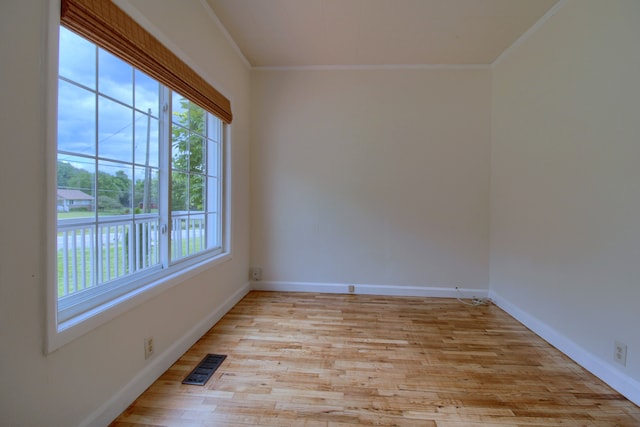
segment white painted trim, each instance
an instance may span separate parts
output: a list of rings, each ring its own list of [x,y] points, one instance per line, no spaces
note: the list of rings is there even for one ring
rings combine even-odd
[[[495,292],[491,291],[489,295],[495,304],[543,339],[610,386],[635,404],[640,406],[640,382],[633,379],[623,373],[611,364],[594,355],[553,328],[549,325],[528,313]]]
[[[121,413],[177,360],[202,336],[250,291],[250,284],[246,283],[202,320],[164,351],[153,358],[146,367],[136,375],[121,389],[80,423],[81,427],[108,425]]]
[[[154,280],[144,285],[134,289],[119,297],[110,300],[92,309],[61,324],[54,323],[47,326],[48,334],[46,344],[45,353],[50,354],[68,343],[102,325],[112,320],[118,316],[147,301],[175,286],[202,272],[232,259],[230,253],[222,253],[214,258],[201,261],[185,267],[177,266],[170,273],[168,269],[160,270]],[[57,316],[57,296],[54,301],[50,301],[51,307],[50,320],[58,321]],[[52,290],[58,287],[49,285]],[[55,255],[55,251],[50,253]]]
[[[429,287],[398,285],[385,285],[365,284],[301,282],[259,281],[255,281],[250,283],[253,290],[266,291],[295,292],[328,293],[346,294],[349,293],[349,286],[353,285],[355,289],[354,294],[392,296],[432,297],[445,298],[454,298],[458,297],[467,298],[484,298],[488,296],[488,289],[480,289],[460,288],[458,292],[455,288],[447,287]]]
[[[344,71],[377,70],[455,70],[478,69],[491,69],[491,64],[382,64],[378,65],[316,65],[294,66],[254,66],[251,70],[262,71]]]
[[[512,53],[517,47],[523,43],[542,27],[545,23],[567,4],[568,0],[560,0],[553,6],[538,20],[526,31],[498,56],[491,65],[493,67],[502,61]]]
[[[45,334],[43,344],[43,353],[47,354],[55,345],[52,337],[56,337],[58,321],[57,315],[58,311],[57,254],[57,199],[56,195],[57,175],[57,115],[58,93],[59,36],[60,18],[60,0],[51,0],[49,4],[47,20],[47,33],[45,59],[43,82],[45,86],[45,101],[42,105],[45,120],[46,132],[43,136],[45,163],[44,172],[46,199],[43,217],[46,234],[46,242],[43,253],[46,276],[43,281],[45,288],[44,326]]]
[[[251,68],[251,64],[243,53],[230,34],[226,28],[219,19],[215,12],[210,5],[206,0],[200,0],[203,7],[207,12],[208,16],[212,19],[218,28],[222,33],[233,49],[247,68],[249,69]]]

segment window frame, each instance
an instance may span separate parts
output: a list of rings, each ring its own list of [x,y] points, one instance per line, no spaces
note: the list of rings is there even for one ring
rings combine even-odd
[[[45,174],[47,198],[44,214],[46,227],[47,242],[44,251],[46,278],[46,326],[44,353],[48,354],[88,332],[198,274],[233,258],[231,237],[232,223],[232,201],[231,186],[232,166],[231,125],[223,121],[220,125],[221,150],[219,162],[222,166],[220,193],[221,206],[219,223],[221,224],[221,248],[216,254],[204,253],[173,261],[167,266],[159,271],[150,272],[142,278],[138,277],[128,283],[120,286],[125,290],[121,294],[63,322],[59,322],[58,313],[57,239],[58,232],[57,221],[57,127],[59,35],[60,28],[59,1],[51,1],[49,10],[47,48],[44,53],[46,66],[44,114],[46,118],[45,153]],[[159,191],[165,194],[165,200],[170,200],[169,185],[161,185]],[[162,155],[171,156],[170,150]]]

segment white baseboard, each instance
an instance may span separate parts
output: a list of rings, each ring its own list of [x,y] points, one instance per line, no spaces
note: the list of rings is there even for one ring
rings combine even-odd
[[[640,406],[640,382],[633,379],[621,372],[612,365],[601,359],[566,337],[544,322],[526,312],[494,292],[490,292],[490,297],[496,305],[505,311],[525,326],[587,370],[634,403]]]
[[[119,391],[86,418],[80,425],[81,427],[102,426],[108,425],[119,415],[199,339],[252,289],[248,283],[240,288],[206,317],[193,327],[178,340],[152,360]]]
[[[459,297],[464,298],[486,298],[488,295],[488,289],[480,289],[460,288],[459,290],[449,287],[428,287],[397,285],[351,284],[331,283],[305,282],[255,281],[250,283],[253,290],[266,291],[297,292],[326,293],[332,293],[345,294],[349,293],[370,295],[393,296],[429,297],[452,298]],[[349,285],[354,285],[354,292],[349,292]]]

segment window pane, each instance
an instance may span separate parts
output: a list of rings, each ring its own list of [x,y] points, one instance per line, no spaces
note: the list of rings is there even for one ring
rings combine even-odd
[[[151,109],[151,114],[155,117],[159,117],[159,95],[160,87],[159,83],[150,77],[138,70],[135,70],[135,107],[140,110],[146,113]]]
[[[171,175],[171,207],[172,213],[183,212],[188,211],[188,175],[185,173],[173,171]]]
[[[210,213],[206,215],[207,226],[206,241],[206,245],[207,249],[219,248],[221,246],[219,217],[217,213]]]
[[[189,103],[189,129],[193,132],[203,136],[205,133],[205,112],[203,109],[192,103]]]
[[[204,173],[206,170],[206,165],[205,161],[206,157],[206,140],[193,134],[189,140],[189,171],[197,173]]]
[[[133,253],[132,249],[133,245],[133,240],[131,237],[133,234],[131,221],[120,221],[118,222],[110,222],[98,223],[97,230],[97,260],[96,267],[98,278],[100,284],[122,277],[132,272],[132,264],[131,260]]]
[[[190,215],[189,246],[189,254],[197,253],[206,249],[206,218],[204,214],[200,213],[201,214]]]
[[[91,287],[95,284],[95,272],[93,260],[95,255],[95,242],[94,238],[96,230],[95,224],[85,222],[73,225],[70,220],[65,220],[65,222],[70,224],[64,224],[58,228],[57,239],[57,271],[58,297],[60,298]]]
[[[159,205],[159,169],[138,167],[135,170],[134,203],[134,213],[138,214],[145,213],[157,213]]]
[[[134,251],[134,259],[136,271],[138,270],[154,266],[160,264],[160,233],[159,220],[157,215],[149,214],[143,214],[136,218],[134,225],[135,238]]]
[[[204,211],[206,206],[205,200],[204,183],[204,177],[200,175],[189,175],[189,211]]]
[[[96,98],[94,93],[67,82],[63,80],[59,80],[58,97],[58,150],[88,155],[95,155],[95,108]]]
[[[189,223],[188,216],[186,215],[179,216],[175,214],[172,218],[171,239],[171,259],[174,260],[188,255]]]
[[[98,152],[100,157],[117,160],[132,162],[133,136],[133,110],[120,104],[103,97],[99,97],[98,147]]]
[[[59,45],[60,50],[59,59],[59,75],[67,78],[91,89],[95,90],[96,84],[96,55],[97,49],[95,45],[63,27],[61,27]]]
[[[207,137],[212,141],[216,142],[220,142],[221,133],[222,127],[222,121],[212,114],[208,114],[207,123]]]
[[[100,217],[116,215],[128,215],[132,213],[132,181],[131,179],[133,170],[131,166],[104,161],[100,161],[98,165],[98,186],[97,190],[98,198],[98,211]]]
[[[196,214],[194,215],[181,215],[173,217],[171,239],[172,251],[171,249],[172,259],[177,259],[203,251],[207,247],[206,240],[207,235],[206,224],[206,216],[203,214]]]
[[[186,127],[188,124],[189,119],[188,116],[188,109],[189,101],[185,98],[176,92],[172,92],[172,121],[175,123],[180,124]]]
[[[219,208],[219,182],[218,178],[214,177],[207,177],[207,195],[208,203],[207,210],[211,212],[218,212]]]
[[[207,144],[207,166],[206,164],[207,170],[207,175],[218,176],[219,172],[219,154],[220,148],[219,143],[208,141]]]
[[[99,49],[99,62],[98,87],[100,93],[106,95],[124,103],[129,106],[133,106],[133,67],[103,49]]]
[[[159,207],[159,170],[152,168],[146,168],[138,167],[134,169],[134,209],[135,221],[133,231],[134,238],[133,247],[135,268],[139,270],[160,264],[160,249],[161,241]]]
[[[141,165],[158,167],[159,161],[159,123],[158,119],[152,118],[146,114],[135,112],[135,163]]]
[[[187,129],[181,126],[173,125],[172,128],[172,135],[173,139],[172,144],[172,168],[178,170],[187,171],[189,162],[189,139],[190,135]]]
[[[58,219],[81,217],[90,217],[94,215],[95,202],[94,181],[95,161],[88,158],[59,154],[57,165],[57,205]]]

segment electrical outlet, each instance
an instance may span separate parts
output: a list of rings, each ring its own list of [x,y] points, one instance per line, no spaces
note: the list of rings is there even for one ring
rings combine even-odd
[[[260,281],[262,278],[262,269],[259,267],[253,267],[251,270],[251,278],[256,281]]]
[[[354,293],[355,291],[355,285],[348,285],[348,292],[350,293]]]
[[[149,337],[144,339],[144,349],[145,359],[149,358],[153,355],[154,351],[154,346],[153,337]]]
[[[627,351],[627,345],[618,341],[615,341],[614,346],[614,360],[620,364],[624,366],[626,366]]]

